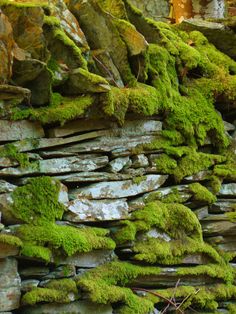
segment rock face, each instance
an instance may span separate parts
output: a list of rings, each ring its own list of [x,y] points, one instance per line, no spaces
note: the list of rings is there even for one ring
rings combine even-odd
[[[20,279],[19,275],[17,271],[17,263],[15,259],[11,258],[6,258],[8,259],[0,259],[0,277],[1,281],[0,286],[0,306],[1,312],[6,311],[10,311],[14,310],[18,308],[20,303],[20,298],[21,294],[20,289]]]
[[[202,34],[192,30],[200,30],[222,51],[235,59],[235,21],[230,19],[213,22],[191,19],[178,26],[156,21],[165,21],[169,15],[170,1],[83,0],[17,1],[0,1],[0,313],[65,314],[109,314],[116,313],[139,314],[154,314],[168,312],[235,313],[236,293],[236,176],[235,165],[236,113],[236,62],[216,49]],[[206,16],[222,16],[222,1],[192,1],[194,15]],[[155,302],[142,289],[153,290],[165,298],[155,296]],[[189,32],[180,32],[179,28],[185,28]]]

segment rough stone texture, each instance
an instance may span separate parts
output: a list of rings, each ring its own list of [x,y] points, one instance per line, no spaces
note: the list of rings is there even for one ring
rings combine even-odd
[[[224,18],[225,14],[225,2],[221,0],[210,0],[206,2],[201,2],[197,0],[193,0],[192,3],[194,17],[199,18],[205,19],[210,18],[215,18],[217,19]]]
[[[112,182],[97,183],[84,188],[82,188],[72,191],[70,194],[71,197],[85,197],[89,199],[104,199],[108,198],[109,199],[118,198],[129,197],[155,190],[163,184],[166,180],[168,176],[162,175],[148,175],[145,177],[143,177],[143,181],[139,183],[135,183],[131,180]]]
[[[110,305],[104,305],[92,304],[91,302],[85,301],[78,301],[68,304],[50,304],[38,305],[34,307],[29,307],[25,308],[22,310],[22,314],[65,314],[63,313],[84,314],[92,313],[101,314],[111,314],[113,313],[112,308]]]
[[[109,169],[110,171],[115,173],[120,171],[124,168],[126,168],[132,165],[130,164],[132,163],[129,157],[119,157],[121,158],[117,158],[113,160],[109,163]]]
[[[53,159],[43,160],[39,160],[36,165],[32,165],[31,167],[25,168],[5,168],[0,170],[0,175],[4,177],[5,176],[23,176],[31,174],[53,174],[74,172],[81,171],[92,171],[105,166],[108,162],[108,159],[105,155],[100,157],[94,157],[94,159],[82,159],[78,157],[59,158]]]
[[[16,186],[6,181],[2,180],[0,180],[0,193],[5,193],[12,192],[16,187]]]
[[[17,271],[17,261],[13,258],[7,258],[5,259],[0,259],[0,307],[1,311],[10,311],[18,308],[19,306],[21,292],[20,294],[20,279],[19,275]]]
[[[26,120],[18,121],[14,121],[0,120],[0,141],[8,141],[19,140],[29,138],[35,138],[35,139],[39,138],[44,137],[44,132],[40,124],[36,122],[30,122]]]
[[[107,250],[96,250],[86,253],[80,253],[73,255],[73,256],[57,260],[58,263],[64,265],[73,265],[77,267],[86,268],[93,268],[105,263],[105,262],[109,262],[115,259],[115,255],[113,251]]]
[[[12,256],[15,256],[19,254],[20,249],[17,247],[4,243],[1,243],[0,241],[0,259]]]
[[[80,198],[69,203],[68,210],[64,216],[64,219],[70,221],[74,222],[91,221],[100,221],[115,220],[124,219],[128,217],[128,205],[126,201],[121,199],[122,200],[113,200],[115,201],[108,200],[96,201],[92,201],[85,199]]]
[[[166,0],[157,1],[153,0],[140,1],[138,0],[131,0],[131,3],[135,5],[138,8],[148,17],[150,17],[156,20],[164,20],[169,16],[170,6],[169,2]]]
[[[38,286],[40,282],[41,281],[33,279],[29,279],[27,280],[23,280],[21,283],[21,290],[22,292],[26,292],[30,291],[35,288],[38,287]]]
[[[229,183],[227,184],[222,184],[221,188],[218,194],[220,196],[236,196],[236,183]]]

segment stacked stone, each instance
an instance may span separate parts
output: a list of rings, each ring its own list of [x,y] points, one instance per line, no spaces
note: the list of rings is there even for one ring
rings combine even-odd
[[[8,143],[14,143],[29,155],[32,160],[37,160],[39,166],[35,169],[29,166],[22,169],[16,161],[9,158],[1,158],[0,205],[2,221],[1,228],[1,235],[13,234],[19,220],[11,215],[12,193],[17,187],[25,184],[29,181],[30,177],[49,176],[53,179],[60,180],[61,184],[59,199],[67,208],[62,221],[56,223],[76,226],[86,224],[111,230],[117,227],[122,220],[128,219],[133,211],[138,210],[145,205],[144,200],[155,192],[167,196],[175,189],[186,200],[185,204],[195,212],[201,223],[205,240],[225,252],[235,253],[236,247],[236,223],[231,221],[229,213],[233,212],[236,202],[236,182],[228,182],[222,185],[217,201],[209,206],[200,202],[188,201],[191,197],[191,191],[188,185],[194,182],[203,182],[207,177],[207,170],[190,177],[186,177],[181,185],[174,185],[168,179],[168,175],[162,175],[155,169],[155,160],[161,155],[161,150],[147,151],[138,154],[133,151],[137,146],[152,142],[155,137],[162,129],[162,123],[158,117],[145,119],[135,117],[126,121],[123,127],[119,127],[116,123],[107,121],[79,120],[57,127],[45,129],[39,124],[26,121],[14,122],[5,120],[1,120],[1,137]],[[118,246],[116,250],[97,250],[86,253],[79,253],[46,265],[39,259],[20,255],[20,246],[2,241],[0,245],[1,269],[1,312],[12,311],[20,307],[20,295],[37,287],[44,287],[51,279],[74,278],[79,276],[87,270],[113,260],[117,256],[123,259],[132,261],[132,244]],[[205,265],[211,260],[202,254],[190,254],[184,258],[179,266],[163,267],[160,275],[139,277],[133,284],[138,287],[153,288],[163,288],[174,287],[179,278],[177,273],[179,267],[190,265]],[[23,307],[20,313],[60,313],[64,311],[76,313],[95,313],[98,308],[87,301],[77,302],[72,295],[70,305],[44,305],[31,308]],[[210,277],[194,276],[189,275],[181,277],[181,285],[194,285],[211,284],[219,280]],[[155,228],[153,228],[141,237],[163,238],[167,241],[171,240],[168,235]],[[112,308],[108,306],[101,306],[101,313],[112,313]],[[235,138],[235,127],[227,122],[227,129]],[[50,134],[46,138],[45,133]]]
[[[167,123],[166,116],[171,114],[171,110],[149,109],[159,101],[159,88],[164,95],[170,82],[176,88],[175,78],[161,73],[165,66],[171,71],[175,58],[183,63],[178,80],[182,80],[192,60],[178,59],[174,51],[169,60],[164,48],[154,44],[162,32],[166,40],[170,34],[176,39],[168,25],[157,27],[154,21],[147,20],[126,1],[116,1],[115,11],[110,1],[102,1],[104,8],[99,7],[99,1],[53,1],[47,4],[3,3],[3,13],[0,17],[1,53],[4,57],[0,62],[0,211],[0,313],[53,313],[148,314],[177,311],[174,300],[182,306],[193,298],[193,309],[213,311],[217,307],[222,314],[235,310],[236,290],[235,280],[236,224],[235,219],[236,187],[234,163],[236,139],[235,114],[235,100],[231,94],[230,103],[219,107],[225,120],[222,136],[215,126],[203,129],[209,121],[203,117],[200,125],[192,127],[203,131],[195,133],[197,148],[186,142],[177,142],[180,137],[187,141],[185,125],[171,127],[171,118]],[[191,176],[183,174],[177,179],[172,169],[180,169],[181,160],[191,155],[188,149],[195,155],[209,158],[206,163],[201,164],[201,172],[194,170],[194,157],[186,167]],[[155,62],[149,68],[151,80],[159,87],[148,85],[146,69],[148,42],[138,30],[144,27],[144,35],[151,42]],[[229,153],[231,158],[215,154],[219,134],[231,144]],[[194,62],[202,57],[192,47],[196,44],[189,40],[187,44],[180,41],[181,50],[191,47]],[[109,108],[105,96],[111,89],[117,99]],[[150,306],[150,294],[153,290],[165,298],[151,300],[155,307]],[[160,73],[166,85],[159,86],[155,79]],[[155,57],[163,55],[163,63],[156,65]],[[216,166],[224,167],[221,174],[214,173]],[[69,3],[75,16],[68,10],[65,3]],[[227,59],[234,74],[233,62]],[[214,190],[213,182],[217,182],[219,189]],[[130,20],[135,22],[137,29],[128,20],[128,12]],[[79,20],[86,35],[82,31],[75,15]],[[195,42],[207,42],[200,37]],[[120,305],[127,306],[120,313]],[[183,95],[187,86],[181,86]],[[173,304],[166,308],[166,301]],[[206,113],[211,115],[213,108]],[[217,62],[210,69],[215,69]]]

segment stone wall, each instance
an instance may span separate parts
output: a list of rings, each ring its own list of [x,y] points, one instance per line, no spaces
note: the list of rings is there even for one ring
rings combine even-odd
[[[236,62],[217,50],[200,32],[181,32],[169,25],[148,20],[125,1],[92,1],[71,1],[41,3],[1,2],[0,29],[0,62],[6,66],[0,68],[0,221],[0,313],[45,314],[73,313],[126,314],[187,313],[236,313],[236,300],[235,264],[236,258],[236,169],[235,165],[236,145]]]

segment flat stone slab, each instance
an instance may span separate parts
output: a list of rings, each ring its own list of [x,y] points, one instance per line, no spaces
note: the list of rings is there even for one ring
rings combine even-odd
[[[90,314],[94,313],[99,314],[112,314],[113,312],[111,305],[105,305],[95,304],[91,302],[87,301],[79,300],[81,301],[74,302],[67,304],[38,304],[37,306],[31,307],[25,307],[21,309],[21,313],[24,314],[63,314],[67,313],[80,314]]]
[[[230,183],[226,184],[222,184],[220,191],[219,190],[218,196],[235,196],[236,198],[236,183]]]
[[[108,262],[112,261],[116,256],[112,250],[95,250],[90,252],[84,253],[79,253],[74,255],[70,257],[64,258],[60,260],[55,261],[59,264],[64,265],[73,265],[77,267],[86,268],[93,268],[105,263]]]
[[[36,122],[31,122],[26,120],[16,121],[0,120],[0,141],[6,141],[21,140],[29,138],[35,138],[33,139],[41,138],[45,136],[44,131],[40,123]]]
[[[83,199],[77,199],[70,202],[68,207],[68,211],[64,215],[63,219],[73,222],[96,221],[104,221],[124,219],[128,218],[128,205],[126,201],[122,199],[116,200],[96,200],[98,201]]]
[[[220,213],[231,212],[236,205],[236,198],[234,199],[220,199],[209,207],[209,213],[213,214],[216,213]]]
[[[87,187],[83,188],[75,189],[70,193],[70,197],[74,198],[78,198],[99,199],[105,199],[124,198],[133,196],[155,190],[161,186],[166,180],[169,177],[165,175],[148,175],[143,177],[142,181],[139,183],[134,183],[134,181],[130,180],[111,182],[103,182],[92,184]]]
[[[202,229],[204,236],[227,235],[236,235],[236,223],[230,221],[224,220],[211,220],[203,220],[202,222],[201,220]]]
[[[7,258],[3,259],[0,259],[0,307],[1,311],[11,311],[18,308],[20,304],[19,305],[21,293],[20,290],[20,283],[21,281],[19,275],[17,271],[17,263],[16,259],[12,258]]]
[[[11,257],[9,256],[14,256],[18,255],[18,254],[20,250],[19,248],[12,245],[10,245],[6,243],[1,243],[0,241],[0,259],[2,258]]]
[[[32,174],[51,174],[51,175],[55,174],[75,172],[82,171],[80,172],[87,171],[92,171],[98,169],[107,165],[109,161],[107,156],[102,156],[98,157],[94,157],[93,159],[87,159],[76,157],[59,158],[44,160],[40,160],[35,164],[31,167],[25,168],[11,168],[13,167],[5,168],[0,170],[0,176],[24,176]]]

